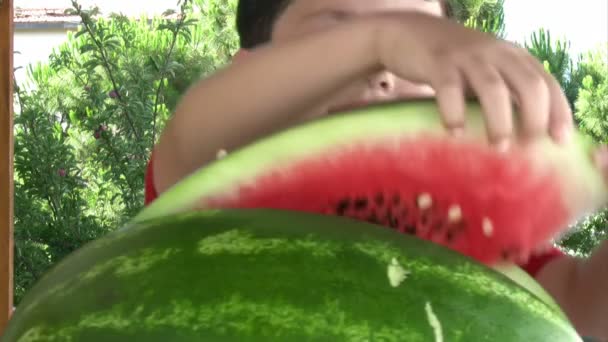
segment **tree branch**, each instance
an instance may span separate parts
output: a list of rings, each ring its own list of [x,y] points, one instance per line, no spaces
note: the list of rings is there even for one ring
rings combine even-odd
[[[99,50],[101,57],[103,66],[110,81],[119,101],[124,105],[123,112],[133,133],[138,140],[141,140],[141,137],[135,127],[134,123],[126,109],[127,106],[122,96],[118,90],[118,86],[111,69],[109,61],[102,43],[96,38],[90,26],[90,23],[86,16],[82,11],[81,6],[74,0],[72,0],[72,4],[76,10],[76,12],[80,17],[82,21],[84,28],[89,35],[92,40]]]
[[[179,36],[179,33],[182,28],[186,18],[187,17],[185,12],[187,1],[181,6],[180,13],[180,18],[174,30],[171,44],[163,66],[161,69],[161,73],[158,87],[157,87],[153,112],[152,142],[152,145],[154,145],[156,138],[156,128],[158,112],[158,107],[160,99],[160,94],[162,90],[166,74],[166,70],[169,63]]]

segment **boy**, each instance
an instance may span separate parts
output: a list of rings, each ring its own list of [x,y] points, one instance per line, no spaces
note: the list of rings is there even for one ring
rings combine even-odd
[[[516,102],[522,115],[523,139],[532,139],[548,133],[559,143],[567,140],[573,126],[571,111],[558,83],[544,71],[543,66],[523,49],[445,19],[450,13],[444,2],[429,0],[240,0],[237,21],[242,48],[231,65],[193,86],[183,99],[162,135],[151,159],[146,182],[146,203],[184,177],[214,159],[219,149],[231,150],[271,133],[332,112],[370,103],[411,97],[436,96],[447,131],[457,135],[466,128],[464,113],[464,93],[472,91],[483,106],[489,140],[500,150],[507,150],[512,141],[511,103]],[[589,260],[578,260],[553,251],[523,266],[557,299],[582,335],[608,337],[608,245],[604,245]],[[603,149],[596,159],[599,165],[605,167],[608,153]]]

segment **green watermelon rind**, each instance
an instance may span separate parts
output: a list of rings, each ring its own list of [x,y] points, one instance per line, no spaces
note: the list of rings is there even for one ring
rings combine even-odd
[[[540,299],[552,307],[566,319],[567,317],[560,307],[555,301],[553,297],[545,291],[543,287],[533,278],[526,272],[518,266],[510,263],[506,264],[497,264],[490,267],[504,275],[516,283],[532,293]]]
[[[432,341],[435,331],[425,310],[430,308],[440,324],[444,341],[515,341],[528,340],[557,342],[580,340],[570,323],[553,307],[499,273],[454,252],[431,243],[365,223],[338,217],[268,210],[223,210],[189,213],[129,225],[130,229],[120,230],[89,244],[61,262],[35,285],[17,309],[2,341],[70,341],[73,336],[94,342],[96,337],[116,341],[133,339],[185,341],[198,335],[216,341],[339,340]],[[397,287],[391,286],[387,272],[394,259],[410,274]],[[134,321],[144,326],[140,331],[129,324]],[[117,298],[123,300],[118,304],[111,304]]]
[[[224,199],[231,194],[238,197],[237,190],[240,185],[254,185],[257,177],[282,166],[289,166],[295,161],[317,156],[321,158],[330,151],[350,147],[353,143],[376,142],[390,143],[390,139],[407,135],[415,139],[416,135],[446,137],[446,131],[440,119],[437,104],[432,100],[413,101],[383,104],[322,118],[281,132],[230,153],[225,157],[200,169],[164,193],[133,219],[139,221],[188,210],[195,206],[199,199],[220,194]],[[588,136],[575,132],[570,143],[562,146],[555,144],[547,137],[530,147],[531,161],[541,167],[554,165],[552,171],[559,173],[565,206],[578,216],[583,216],[608,202],[608,189],[601,174],[594,165],[591,158],[591,151],[595,145]],[[467,136],[477,142],[486,142],[486,133],[480,107],[475,101],[468,104],[467,121]]]

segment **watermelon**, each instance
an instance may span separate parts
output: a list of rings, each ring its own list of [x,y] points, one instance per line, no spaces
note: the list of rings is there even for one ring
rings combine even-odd
[[[225,209],[187,212],[133,223],[87,245],[61,261],[32,288],[17,308],[2,338],[1,342],[50,341],[174,341],[436,341],[514,341],[582,341],[562,311],[534,289],[528,290],[501,273],[453,250],[422,239],[348,218],[274,209]],[[510,272],[510,277],[519,278],[518,273]]]
[[[334,115],[286,130],[228,154],[222,149],[219,160],[203,168],[171,189],[138,216],[139,220],[195,209],[244,208],[271,208],[343,216],[376,224],[438,243],[489,265],[504,261],[525,263],[532,254],[541,252],[568,229],[575,221],[596,210],[606,203],[608,191],[602,175],[592,162],[591,153],[593,144],[585,137],[577,133],[569,144],[558,145],[548,138],[526,143],[519,138],[508,153],[500,153],[489,145],[480,107],[475,101],[468,104],[466,133],[457,139],[447,134],[442,124],[436,104],[432,99],[376,105]]]

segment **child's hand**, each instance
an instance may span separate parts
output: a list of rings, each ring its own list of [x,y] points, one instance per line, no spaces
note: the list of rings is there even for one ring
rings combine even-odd
[[[549,133],[557,142],[566,139],[573,126],[572,114],[567,100],[556,80],[544,70],[543,65],[525,50],[505,41],[498,40],[491,36],[449,21],[420,14],[409,13],[397,15],[391,14],[381,17],[378,32],[378,48],[379,58],[385,68],[403,78],[428,84],[435,89],[438,103],[446,126],[455,133],[465,128],[465,94],[471,90],[479,100],[485,115],[489,139],[501,149],[505,149],[513,137],[512,102],[519,104],[522,138],[534,138]]]

